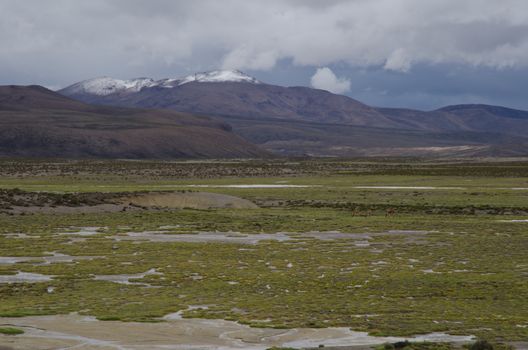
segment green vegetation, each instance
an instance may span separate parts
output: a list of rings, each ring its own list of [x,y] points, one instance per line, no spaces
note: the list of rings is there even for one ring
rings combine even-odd
[[[11,335],[17,335],[22,334],[25,332],[22,330],[17,328],[9,327],[0,327],[0,334]]]
[[[445,343],[419,342],[414,342],[405,341],[401,342],[391,343],[376,347],[375,350],[449,350],[458,349],[453,344]],[[510,350],[514,348],[505,344],[500,343],[496,344],[492,344],[484,340],[479,340],[471,344],[465,345],[464,348],[471,350]]]
[[[55,253],[96,258],[48,264],[29,261],[0,265],[0,275],[12,275],[19,271],[56,276],[49,282],[0,284],[0,316],[22,316],[77,312],[104,320],[159,321],[162,316],[196,305],[209,306],[184,310],[183,316],[234,320],[256,327],[346,327],[376,335],[405,336],[435,332],[475,336],[492,341],[528,341],[528,222],[513,222],[528,217],[528,180],[527,163],[429,164],[402,160],[398,163],[385,161],[269,163],[187,163],[121,162],[9,163],[0,180],[0,187],[29,190],[68,192],[68,200],[75,202],[76,192],[107,192],[192,189],[234,195],[255,201],[261,209],[173,210],[142,210],[110,213],[0,214],[0,257],[43,257]],[[260,233],[290,232],[300,234],[286,241],[268,240],[251,245],[226,242],[160,242],[124,240],[126,232],[160,231],[172,235],[205,231]],[[152,269],[157,272],[124,284],[94,279],[96,275],[131,274],[143,273]],[[184,187],[197,184],[213,186],[236,184],[266,184],[308,186],[285,188]],[[452,349],[450,344],[412,343],[405,349]],[[82,236],[74,234],[79,227],[99,227],[97,234]],[[323,239],[326,231],[349,233],[349,237]],[[303,237],[302,232],[322,231],[321,237]],[[364,188],[367,186],[398,186],[404,188]],[[214,176],[210,167],[216,168],[221,176]],[[257,177],[259,166],[266,177]],[[91,195],[84,198],[108,198],[100,195]]]

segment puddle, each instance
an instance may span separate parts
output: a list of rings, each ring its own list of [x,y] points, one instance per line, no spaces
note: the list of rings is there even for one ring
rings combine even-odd
[[[465,343],[475,339],[471,336],[454,336],[442,333],[435,333],[406,338],[396,337],[373,337],[364,332],[356,332],[344,327],[315,329],[303,328],[289,329],[253,328],[230,321],[220,320],[198,319],[165,318],[168,322],[150,323],[107,321],[95,321],[91,318],[70,314],[71,315],[41,316],[14,318],[0,318],[0,323],[23,329],[25,333],[12,338],[12,345],[16,348],[20,347],[38,349],[40,344],[46,343],[47,348],[94,348],[117,349],[210,349],[233,350],[237,349],[262,350],[272,347],[317,347],[322,344],[326,346],[368,346],[406,340]]]
[[[163,225],[165,226],[160,226],[159,229],[162,230],[170,230],[168,231],[172,230],[177,229],[181,227],[180,225]]]
[[[155,231],[141,232],[129,232],[125,234],[112,236],[110,237],[117,241],[134,241],[167,242],[212,243],[218,242],[225,243],[252,244],[258,244],[259,242],[269,240],[283,242],[287,241],[296,242],[307,239],[328,240],[339,240],[341,239],[358,241],[354,244],[358,247],[367,247],[370,245],[368,240],[375,236],[400,235],[424,235],[428,233],[427,231],[403,231],[393,230],[380,233],[344,233],[336,231],[318,232],[317,231],[300,233],[286,232],[251,234],[244,234],[236,232],[202,232],[195,234],[171,234],[159,233]]]
[[[328,328],[326,329],[320,329],[320,332],[316,331],[312,332],[309,339],[305,339],[286,342],[282,345],[286,347],[302,348],[313,347],[317,348],[323,343],[325,347],[330,346],[360,346],[380,344],[380,340],[383,339],[382,343],[392,343],[406,340],[406,339],[419,342],[455,342],[459,343],[472,341],[475,338],[467,336],[454,336],[443,333],[434,333],[407,338],[395,337],[376,337],[370,336],[365,332],[356,332],[352,331],[347,328]],[[333,333],[330,337],[328,333]]]
[[[0,275],[0,283],[31,283],[51,281],[54,275],[45,275],[36,273],[32,273],[22,272],[18,271],[16,275]]]
[[[33,261],[37,264],[45,265],[55,263],[68,263],[81,260],[91,260],[105,257],[99,256],[73,256],[52,252],[53,255],[49,256],[32,257],[28,256],[22,257],[0,257],[0,265],[21,263],[24,262]]]
[[[513,219],[511,220],[497,220],[500,222],[506,222],[519,223],[528,222],[528,219]]]
[[[302,188],[317,187],[321,187],[321,185],[298,185],[276,184],[246,184],[248,185],[240,184],[232,184],[228,185],[184,185],[180,187],[206,188]]]
[[[42,236],[36,235],[29,235],[25,233],[8,233],[4,235],[6,237],[18,239],[24,239],[39,238]]]
[[[0,265],[10,264],[14,264],[33,260],[38,260],[42,258],[40,257],[0,257]]]
[[[178,311],[178,312],[168,314],[161,318],[164,320],[169,321],[179,320],[183,320],[183,313],[187,311],[197,310],[198,309],[202,309],[207,310],[209,307],[209,305],[189,305],[187,309]]]
[[[68,230],[72,229],[71,233],[70,231],[66,232],[61,232],[58,234],[63,235],[72,235],[85,236],[89,236],[96,235],[104,233],[105,232],[99,232],[100,230],[104,230],[108,228],[106,227],[93,227],[89,226],[87,227],[72,227],[68,228]]]
[[[447,187],[425,186],[353,186],[353,188],[362,189],[403,189],[424,190],[437,190],[435,189],[446,190],[457,189],[462,190],[467,188],[463,187]]]
[[[151,286],[150,284],[141,282],[129,281],[132,279],[141,279],[149,275],[161,275],[161,273],[156,271],[157,270],[153,268],[143,273],[131,274],[127,274],[105,275],[95,275],[94,280],[108,281],[111,282],[122,284],[132,285],[136,285]]]
[[[118,241],[138,241],[161,242],[178,242],[201,243],[215,242],[247,244],[256,244],[264,240],[286,241],[292,239],[288,235],[279,233],[275,234],[244,234],[228,232],[224,233],[208,232],[203,232],[196,234],[167,234],[148,232],[130,232],[125,235],[114,236],[110,237]]]

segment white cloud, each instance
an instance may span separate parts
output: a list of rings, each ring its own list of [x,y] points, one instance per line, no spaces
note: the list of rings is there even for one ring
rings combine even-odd
[[[408,72],[411,67],[411,59],[409,58],[404,50],[400,48],[391,53],[387,59],[384,66],[385,69],[390,70],[404,72]]]
[[[278,56],[276,52],[272,50],[268,51],[260,51],[246,47],[240,47],[226,54],[223,60],[222,67],[224,69],[244,69],[265,70],[269,70],[275,66]]]
[[[350,80],[342,78],[338,78],[329,67],[324,67],[322,68],[318,68],[314,75],[311,78],[311,86],[315,88],[329,91],[333,93],[340,94],[344,93],[350,90]]]

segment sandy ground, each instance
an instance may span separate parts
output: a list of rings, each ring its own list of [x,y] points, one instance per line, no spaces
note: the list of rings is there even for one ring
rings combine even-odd
[[[207,188],[244,188],[248,189],[249,188],[264,188],[268,189],[273,188],[275,189],[280,188],[303,188],[316,187],[320,187],[320,185],[298,185],[278,184],[231,184],[227,185],[184,185],[183,187]]]
[[[24,317],[20,318],[0,318],[0,325],[5,326],[10,325],[25,330],[24,334],[16,336],[0,336],[0,345],[9,350],[30,349],[38,350],[51,349],[105,349],[140,349],[209,350],[213,349],[224,350],[246,349],[251,350],[263,350],[273,346],[304,348],[317,347],[321,344],[329,346],[366,347],[372,345],[405,340],[404,338],[392,337],[373,337],[361,332],[353,332],[347,328],[301,329],[283,329],[253,328],[230,321],[197,319],[175,319],[170,321],[157,323],[147,323],[108,321],[98,321],[93,318],[72,314],[68,315]],[[471,342],[472,336],[452,336],[444,334],[431,334],[413,338],[417,340],[463,342]]]
[[[181,208],[207,209],[214,208],[254,209],[259,207],[248,200],[233,196],[213,193],[199,192],[173,192],[171,193],[154,193],[131,197],[125,199],[125,203],[145,207]]]
[[[244,244],[256,244],[262,241],[270,240],[282,242],[287,241],[298,242],[303,239],[334,240],[344,239],[355,241],[357,247],[363,246],[367,248],[370,244],[368,241],[373,237],[395,235],[405,236],[414,243],[418,242],[416,239],[427,234],[427,231],[405,231],[393,230],[391,231],[376,233],[345,233],[334,231],[318,232],[318,231],[298,233],[286,232],[251,234],[245,234],[237,232],[201,232],[194,234],[168,234],[161,232],[130,232],[118,235],[108,236],[118,241],[129,241],[170,242],[182,242],[201,243],[214,242]]]
[[[259,207],[249,200],[233,196],[215,193],[199,192],[149,192],[143,193],[131,194],[125,197],[117,198],[112,198],[111,202],[93,205],[88,204],[76,206],[54,205],[47,203],[36,203],[31,202],[27,205],[21,206],[13,205],[8,203],[10,208],[3,210],[8,213],[16,215],[23,214],[65,214],[88,213],[109,213],[123,211],[135,211],[153,208],[185,208],[202,209],[223,208],[246,209],[254,209]]]

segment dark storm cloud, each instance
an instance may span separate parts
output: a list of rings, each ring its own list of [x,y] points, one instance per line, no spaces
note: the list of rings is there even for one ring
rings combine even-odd
[[[346,0],[272,0],[262,1],[240,0],[198,0],[188,1],[166,0],[97,0],[83,1],[61,0],[0,0],[0,83],[36,83],[59,87],[89,77],[107,75],[124,78],[140,76],[173,77],[195,71],[219,68],[234,68],[249,71],[261,79],[276,76],[279,70],[286,75],[269,82],[288,81],[289,74],[295,85],[297,80],[308,86],[313,74],[320,72],[312,82],[344,92],[350,80],[350,94],[382,102],[396,95],[392,86],[395,73],[401,85],[399,95],[410,101],[434,100],[448,95],[438,91],[426,74],[452,74],[451,68],[490,72],[493,77],[486,82],[501,84],[508,71],[523,72],[528,68],[528,2],[521,0]],[[489,99],[506,95],[501,91],[483,96],[477,85],[472,92],[467,81],[440,79],[454,96],[471,96]],[[302,80],[289,71],[304,72]],[[364,76],[357,75],[362,71],[370,72]],[[365,77],[371,77],[376,83],[369,82]],[[421,106],[428,103],[412,102]],[[432,67],[426,71],[420,67]]]

